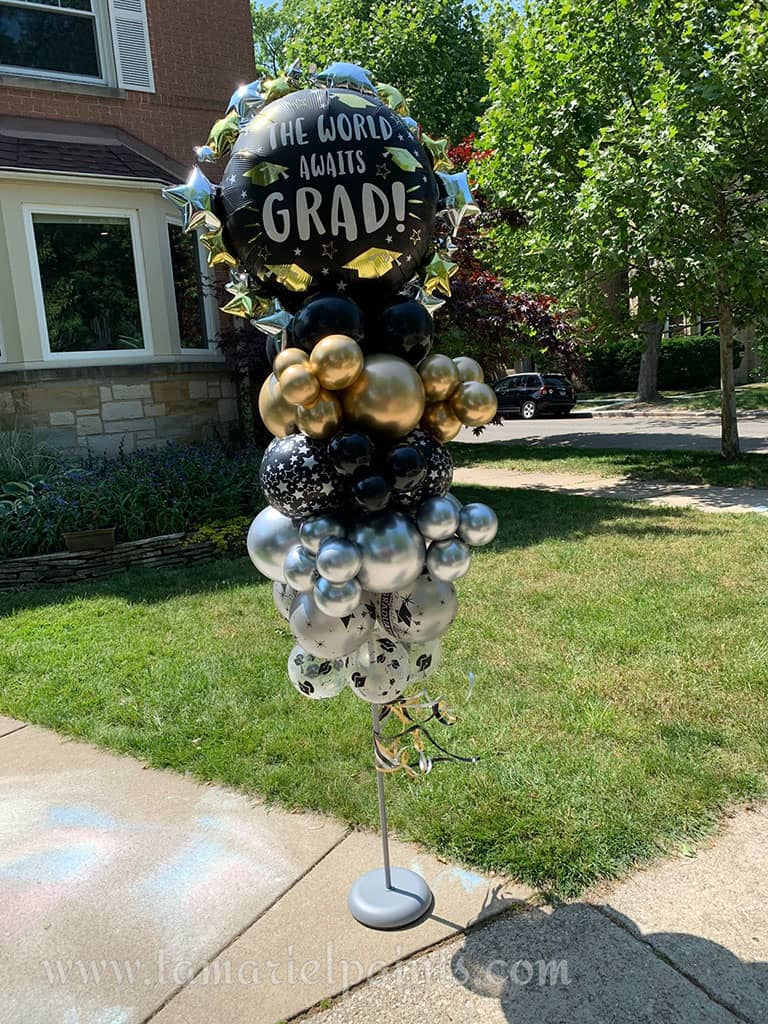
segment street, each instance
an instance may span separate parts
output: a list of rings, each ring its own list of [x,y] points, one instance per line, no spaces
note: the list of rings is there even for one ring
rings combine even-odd
[[[500,426],[488,426],[479,438],[474,437],[471,430],[465,428],[457,438],[458,442],[509,442],[534,446],[565,446],[579,448],[617,448],[651,450],[720,450],[720,423],[718,414],[708,416],[679,414],[674,416],[630,415],[593,416],[588,413],[575,412],[567,418],[538,418],[528,422],[518,418],[508,419]],[[739,427],[742,451],[768,453],[768,414],[740,418]]]

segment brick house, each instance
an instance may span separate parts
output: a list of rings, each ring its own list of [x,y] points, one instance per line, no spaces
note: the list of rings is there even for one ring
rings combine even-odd
[[[211,279],[195,237],[182,233],[179,219],[160,193],[165,186],[185,179],[194,160],[193,146],[202,142],[236,84],[255,77],[248,0],[0,0],[0,430],[16,426],[61,449],[113,452],[121,444],[128,450],[167,439],[196,439],[226,432],[237,416],[234,388],[213,341],[221,327]]]

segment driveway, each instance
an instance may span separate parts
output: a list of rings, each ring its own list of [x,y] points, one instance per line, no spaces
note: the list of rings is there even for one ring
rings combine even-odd
[[[574,413],[566,419],[542,418],[526,421],[516,418],[507,420],[500,426],[489,426],[479,438],[475,438],[471,430],[465,428],[456,440],[460,442],[509,442],[534,446],[561,446],[587,448],[618,448],[648,450],[720,450],[720,420],[717,414],[710,416],[677,414],[673,415],[593,416],[588,413]],[[739,421],[739,429],[743,452],[768,452],[768,414],[752,415]]]

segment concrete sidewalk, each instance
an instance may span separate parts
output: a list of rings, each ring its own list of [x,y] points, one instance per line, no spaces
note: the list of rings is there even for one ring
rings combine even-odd
[[[487,916],[533,898],[532,891],[437,861],[413,845],[393,843],[392,862],[421,872],[435,893],[435,910],[421,926],[396,934],[369,931],[356,923],[346,911],[347,892],[358,875],[381,864],[380,841],[374,834],[353,832],[331,818],[269,810],[238,793],[168,772],[148,769],[135,760],[61,738],[52,732],[0,717],[0,1023],[7,1024],[138,1024],[145,1021],[216,1024],[275,1024],[343,992],[366,976],[454,935]]]
[[[395,934],[368,931],[355,923],[346,911],[346,892],[356,876],[379,863],[379,839],[317,816],[268,810],[238,793],[161,770],[0,717],[0,1023],[39,1024],[274,1024],[310,1013],[315,1024],[385,1021],[389,1024],[688,1024],[763,1023],[768,1015],[768,951],[766,925],[768,813],[744,809],[731,818],[722,834],[696,856],[668,859],[568,906],[551,907],[528,889],[439,862],[414,846],[393,843],[393,861],[421,872],[435,891],[436,907],[425,923]]]
[[[454,482],[460,484],[475,484],[483,486],[542,490],[583,496],[645,502],[654,506],[689,507],[708,512],[715,512],[768,514],[768,489],[682,484],[670,482],[636,481],[621,477],[604,477],[580,474],[531,472],[490,468],[457,468],[454,475]]]

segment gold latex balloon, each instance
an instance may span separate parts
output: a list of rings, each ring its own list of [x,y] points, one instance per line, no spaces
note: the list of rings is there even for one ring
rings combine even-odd
[[[342,421],[342,408],[338,398],[331,392],[321,389],[319,397],[310,407],[300,406],[296,409],[296,418],[300,430],[310,438],[321,441],[329,439],[340,428]]]
[[[298,365],[303,365],[309,368],[309,361],[306,355],[301,349],[292,347],[280,351],[275,357],[273,364],[273,370],[274,374],[278,380],[281,378],[282,374],[289,366]]]
[[[279,385],[282,396],[288,402],[294,405],[303,405],[308,407],[318,400],[320,395],[320,385],[309,365],[295,364],[285,368],[282,372],[279,379]]]
[[[423,413],[425,401],[424,388],[420,376],[412,366],[401,358],[385,354],[377,354],[366,358],[363,371],[354,383],[341,393],[345,424],[350,429],[357,429],[365,433],[372,433],[394,440],[410,432],[419,422]]]
[[[453,360],[457,368],[460,382],[462,383],[472,381],[484,383],[484,371],[478,362],[471,358],[466,356],[460,356]]]
[[[336,334],[322,339],[313,347],[310,358],[310,367],[323,388],[330,390],[342,390],[353,384],[363,370],[364,360],[361,348],[354,339],[346,335]]]
[[[452,411],[463,424],[474,427],[482,426],[490,422],[496,414],[498,405],[497,396],[491,387],[483,383],[473,381],[469,381],[461,384],[451,397],[449,403]]]
[[[443,443],[453,440],[461,430],[462,424],[452,410],[448,402],[442,401],[427,404],[421,420],[421,427],[430,433]]]
[[[427,402],[437,402],[446,400],[458,386],[460,382],[459,373],[454,361],[446,355],[435,353],[428,356],[419,363],[418,371],[423,383]]]
[[[260,391],[258,405],[260,416],[268,430],[276,437],[284,437],[297,431],[297,410],[285,400],[281,393],[279,383],[273,373],[265,381]]]

